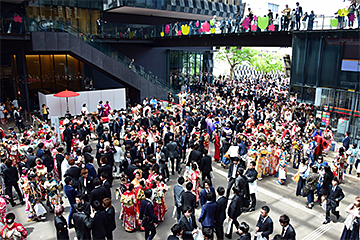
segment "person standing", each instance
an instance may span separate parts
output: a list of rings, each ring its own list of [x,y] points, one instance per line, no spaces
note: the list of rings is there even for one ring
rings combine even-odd
[[[55,208],[54,212],[55,214],[54,223],[56,228],[57,234],[57,239],[60,240],[69,240],[69,236],[68,232],[66,219],[65,219],[63,215],[62,215],[64,211],[64,207],[61,205],[57,205]]]
[[[68,124],[67,123],[66,128],[63,133],[64,140],[66,143],[66,151],[67,153],[71,153],[71,145],[73,136],[72,133],[71,126],[72,125]]]
[[[296,2],[296,10],[295,14],[296,18],[296,30],[299,30],[300,28],[300,20],[303,14],[302,8],[299,3],[300,2]]]
[[[86,215],[85,210],[85,205],[82,203],[80,202],[75,205],[76,211],[73,215],[73,219],[76,235],[77,239],[80,240],[91,239],[90,228],[87,227],[86,223],[88,223],[89,218],[90,217]]]
[[[284,29],[282,30],[287,31],[288,29],[290,18],[290,16],[291,10],[287,4],[286,3],[285,8],[282,12],[284,15]]]
[[[290,218],[285,214],[284,214],[280,216],[279,221],[280,225],[282,226],[282,230],[281,235],[284,239],[289,240],[295,240],[296,238],[296,233],[293,227],[290,223]]]
[[[358,195],[355,199],[355,202],[350,204],[345,210],[348,214],[348,215],[345,221],[345,225],[340,240],[346,240],[350,239],[357,240],[359,239],[359,224],[360,224],[359,220],[360,216],[360,198]]]
[[[260,216],[256,225],[255,232],[255,240],[257,239],[257,237],[261,236],[264,238],[269,239],[269,235],[273,233],[273,222],[269,215],[270,209],[268,206],[263,206],[260,211]]]
[[[14,166],[12,166],[12,161],[8,159],[5,162],[6,167],[3,171],[3,178],[5,185],[5,190],[6,194],[10,197],[10,201],[12,208],[16,205],[14,201],[12,191],[13,187],[14,187],[18,195],[21,204],[24,205],[25,203],[23,200],[23,196],[20,190],[18,183],[19,177],[17,168]]]
[[[115,209],[112,205],[111,199],[110,198],[106,198],[102,200],[102,205],[105,210],[106,216],[106,228],[105,226],[106,234],[106,239],[108,240],[112,240],[113,238],[113,233],[112,233],[116,228],[115,213]]]
[[[215,225],[214,221],[215,219],[215,214],[217,206],[216,202],[212,200],[215,198],[215,194],[211,192],[208,192],[206,195],[206,200],[207,200],[206,204],[203,205],[202,208],[201,214],[199,218],[199,222],[202,224],[202,228],[203,230],[207,228],[212,230],[213,232]]]
[[[216,213],[215,214],[216,217],[215,222],[215,227],[216,235],[218,239],[224,239],[224,236],[223,223],[226,218],[226,211],[228,199],[224,196],[225,192],[225,189],[222,187],[218,187],[217,190],[217,192],[219,196],[217,203]]]
[[[316,15],[315,17],[314,11],[311,11],[310,15],[307,17],[309,18],[308,21],[308,26],[307,30],[313,30],[313,26],[314,22]]]
[[[338,185],[339,183],[339,179],[336,177],[334,177],[332,181],[332,185],[329,190],[328,194],[326,198],[326,219],[323,223],[323,224],[327,224],[330,223],[330,211],[335,215],[338,220],[340,218],[340,214],[338,210],[337,212],[336,209],[339,205],[340,202],[345,196],[342,190]]]
[[[145,240],[151,240],[155,237],[156,233],[156,228],[154,224],[158,224],[158,220],[156,216],[154,211],[154,207],[151,199],[150,199],[152,195],[152,191],[151,189],[147,189],[144,193],[146,199],[145,200],[141,200],[141,204],[140,213],[139,217],[141,225],[145,228]]]
[[[102,33],[102,29],[103,23],[107,23],[107,22],[100,19],[100,17],[98,17],[96,21],[97,33],[97,34],[101,34]]]
[[[42,104],[41,113],[42,111],[43,118],[46,123],[48,120],[49,112],[49,108],[50,107],[46,106],[46,104]]]
[[[184,179],[181,175],[178,179],[178,184],[173,187],[174,197],[174,201],[177,213],[177,220],[180,220],[181,215],[182,211],[181,197],[184,192],[183,186],[182,186],[184,182]]]
[[[191,207],[187,206],[188,207],[184,207],[182,216],[180,219],[179,224],[182,228],[183,230],[183,235],[182,233],[183,240],[193,240],[193,234],[195,234],[199,233],[196,222],[195,217],[193,213],[193,211]]]
[[[346,152],[349,148],[350,146],[350,139],[349,135],[350,137],[350,132],[346,131],[348,132],[345,132],[345,136],[343,142],[343,146],[345,149]]]
[[[202,181],[206,180],[205,179],[205,178],[209,181],[209,185],[212,186],[211,174],[210,174],[212,170],[212,165],[211,158],[208,154],[208,150],[204,149],[203,152],[205,156],[201,158],[200,163],[200,170],[202,174]]]
[[[230,230],[228,226],[227,232],[224,236],[230,239],[231,239],[233,226],[235,224],[236,229],[240,228],[239,227],[239,223],[237,220],[237,218],[241,215],[243,208],[243,200],[240,196],[239,194],[240,192],[239,188],[235,186],[235,187],[232,188],[234,196],[229,206],[228,211],[229,220]]]
[[[64,187],[64,192],[65,194],[68,199],[70,207],[70,210],[68,218],[68,222],[70,229],[72,226],[72,216],[74,209],[74,205],[76,202],[75,198],[78,193],[72,186],[72,180],[70,176],[66,176],[68,177],[65,177],[64,181],[66,185]]]
[[[255,168],[256,167],[256,163],[255,161],[251,161],[244,175],[247,179],[248,187],[249,188],[248,192],[250,197],[251,203],[250,209],[247,211],[250,212],[255,211],[256,203],[257,182],[257,176],[258,174]]]
[[[320,176],[318,173],[318,167],[314,165],[314,166],[311,167],[312,171],[309,176],[305,181],[304,191],[304,195],[307,195],[308,204],[306,207],[310,209],[314,206],[314,192],[316,189],[317,185],[319,181]]]
[[[235,183],[235,181],[237,177],[237,169],[239,164],[238,162],[238,158],[233,158],[232,163],[230,165],[228,173],[228,179],[227,177],[228,183],[227,191],[226,193],[226,197],[229,198],[230,192],[230,191],[232,187]]]

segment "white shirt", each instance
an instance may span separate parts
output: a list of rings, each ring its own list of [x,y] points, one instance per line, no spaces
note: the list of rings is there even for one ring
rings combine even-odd
[[[68,163],[68,160],[64,159],[61,165],[62,179],[62,181],[64,181],[64,177],[65,173],[67,170],[68,168],[69,170],[70,166]]]
[[[236,173],[238,164],[237,164],[233,166],[232,178],[236,178]]]

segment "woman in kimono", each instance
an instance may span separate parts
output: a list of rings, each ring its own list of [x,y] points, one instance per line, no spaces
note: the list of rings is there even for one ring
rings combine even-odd
[[[123,226],[125,227],[125,231],[130,232],[132,232],[136,230],[136,204],[137,202],[134,190],[134,186],[133,184],[129,184],[129,185],[126,192],[122,194],[120,201],[123,205]]]
[[[221,161],[220,160],[220,130],[216,130],[214,137],[214,145],[215,149],[214,160],[217,162]]]
[[[158,177],[157,169],[155,167],[151,167],[150,166],[149,171],[148,180],[147,178],[146,183],[147,187],[151,187],[152,180],[153,181],[157,180],[156,179],[156,177]]]
[[[348,215],[345,221],[344,228],[340,240],[359,240],[359,227],[360,221],[359,223],[360,215],[360,198],[359,196],[355,198],[355,202],[350,204],[345,210],[348,214]]]
[[[8,213],[6,216],[5,223],[6,223],[1,232],[1,237],[4,239],[11,239],[22,240],[26,240],[28,233],[28,232],[21,223],[18,223],[14,222],[15,218],[15,214],[13,213]]]
[[[140,223],[139,217],[141,205],[141,200],[144,200],[145,198],[144,192],[146,189],[145,181],[146,180],[142,179],[139,181],[139,185],[136,187],[135,185],[135,194],[137,202],[136,205],[136,221],[137,225],[141,231],[143,231],[146,229],[142,227]]]
[[[109,101],[106,101],[105,105],[104,103],[104,109],[103,116],[106,117],[108,116],[111,109],[110,104],[109,106]]]
[[[168,189],[167,185],[161,181],[161,179],[159,175],[156,179],[157,197],[153,200],[157,202],[159,207],[158,216],[157,216],[159,221],[164,221],[165,219],[165,215],[167,211],[167,206],[165,200],[165,194]]]

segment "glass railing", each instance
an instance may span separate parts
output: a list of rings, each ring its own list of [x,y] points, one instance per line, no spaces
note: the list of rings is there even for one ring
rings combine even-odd
[[[173,89],[173,87],[165,80],[158,77],[150,71],[148,71],[142,66],[136,63],[129,58],[119,52],[92,35],[85,34],[79,31],[75,28],[68,24],[64,22],[55,20],[50,20],[36,21],[36,19],[27,19],[24,21],[26,32],[39,31],[54,31],[67,32],[75,36],[108,56],[118,62],[127,67],[132,71],[143,77],[151,82],[160,86],[166,90],[173,93],[177,92],[177,89]]]
[[[314,18],[313,21],[305,20],[301,20],[298,26],[290,21],[287,28],[285,28],[284,24],[272,22],[264,23],[262,19],[256,18],[250,22],[244,19],[240,21],[233,20],[232,18],[230,26],[227,20],[225,21],[217,19],[213,20],[193,21],[165,24],[156,26],[152,25],[127,24],[115,23],[109,23],[103,24],[100,34],[93,35],[92,37],[96,38],[139,39],[151,39],[158,38],[175,37],[189,35],[203,35],[244,33],[291,31],[331,30],[355,28],[359,28],[359,23],[356,17],[349,28],[349,17],[344,17],[340,18],[329,16],[320,16]]]

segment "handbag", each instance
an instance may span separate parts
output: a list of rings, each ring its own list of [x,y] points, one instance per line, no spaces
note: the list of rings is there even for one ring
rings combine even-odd
[[[299,172],[295,174],[293,178],[295,182],[298,182],[300,178],[300,176]]]
[[[148,216],[144,216],[142,222],[141,221],[141,226],[145,228],[150,229],[154,228],[154,223],[153,218],[152,218]],[[150,203],[149,201],[148,204],[146,205],[146,209]]]
[[[211,170],[210,175],[211,179],[214,179],[215,177],[212,171]]]

